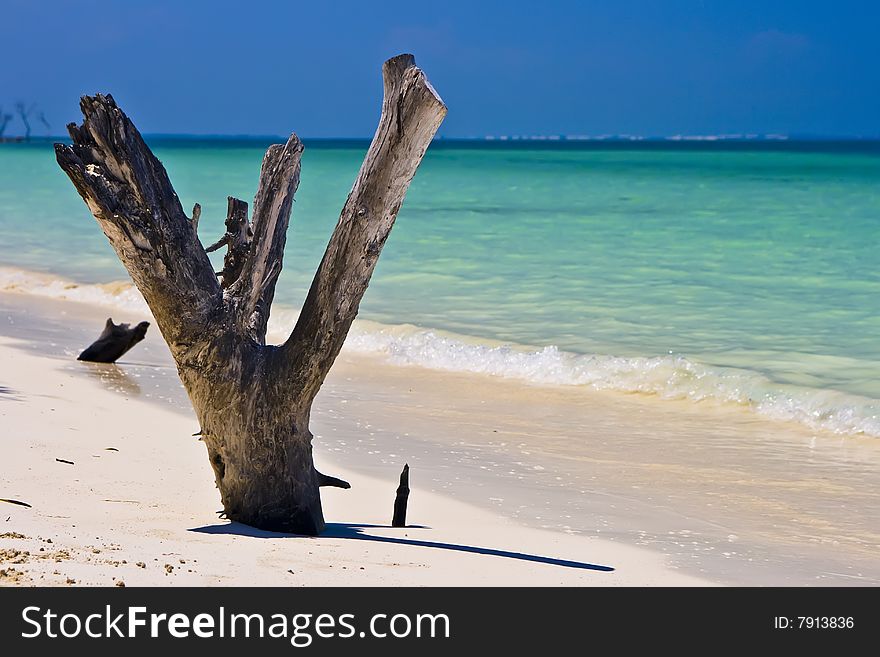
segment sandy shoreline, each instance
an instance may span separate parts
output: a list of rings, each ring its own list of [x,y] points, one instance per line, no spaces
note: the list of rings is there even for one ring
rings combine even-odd
[[[319,539],[273,535],[217,519],[219,500],[201,443],[191,436],[195,422],[185,414],[141,399],[148,383],[132,383],[120,368],[87,366],[61,357],[37,356],[32,342],[5,337],[0,340],[4,466],[0,482],[0,497],[25,501],[31,508],[0,503],[2,584],[35,585],[191,585],[211,584],[234,585],[696,585],[706,582],[669,568],[661,554],[600,539],[528,528],[490,512],[424,490],[414,482],[409,518],[420,526],[399,530],[387,527],[395,483],[332,465],[324,453],[320,462],[353,483],[352,491],[328,490],[324,495],[329,531]],[[5,304],[23,305],[34,320],[31,336],[38,337],[41,304],[20,296]],[[66,338],[74,342],[86,328],[72,327]],[[11,315],[6,313],[3,333],[9,333]]]
[[[537,572],[508,583],[635,584],[692,582],[699,580],[731,584],[868,585],[880,583],[880,564],[876,558],[880,520],[880,451],[874,439],[817,434],[796,425],[757,418],[736,408],[706,407],[615,393],[587,392],[574,388],[527,386],[494,378],[387,365],[382,359],[343,351],[315,404],[312,420],[318,466],[331,474],[360,479],[357,496],[331,490],[324,505],[328,520],[374,524],[386,524],[396,476],[404,459],[411,464],[419,494],[436,494],[438,510],[465,503],[452,522],[430,520],[415,511],[411,521],[433,527],[432,532],[458,532],[466,522],[459,517],[480,518],[484,531],[458,535],[462,545],[520,551],[535,545],[535,554],[572,559],[540,548],[561,541],[596,539],[611,550],[614,574],[562,568],[547,581]],[[156,331],[116,368],[97,368],[72,361],[78,349],[94,337],[94,325],[111,313],[118,322],[143,319],[117,310],[18,294],[0,294],[4,323],[0,333],[22,339],[12,350],[49,353],[38,360],[92,389],[91,394],[145,406],[143,414],[162,411],[183,424],[177,434],[188,436],[197,429],[164,344]],[[619,557],[636,548],[650,548],[637,561],[654,564],[631,579],[622,578]],[[204,455],[197,448],[190,467],[205,481],[198,493],[216,495]],[[497,537],[496,523],[517,535],[494,543],[477,540],[478,535]],[[484,577],[482,571],[447,583],[506,583]],[[439,550],[408,546],[432,564]],[[388,582],[431,583],[421,576]],[[8,374],[0,384],[16,389]],[[521,534],[536,531],[534,543]]]

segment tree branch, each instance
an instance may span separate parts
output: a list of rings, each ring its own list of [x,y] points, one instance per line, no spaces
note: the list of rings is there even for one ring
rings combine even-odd
[[[201,207],[199,203],[195,203],[193,209],[192,213],[191,224],[193,232],[197,235],[198,231],[198,226],[201,214]]]
[[[447,111],[446,107],[415,62],[413,55],[400,55],[385,62],[383,67],[384,95],[381,118],[375,135],[316,274],[294,330],[282,349],[283,365],[303,392],[301,399],[310,404],[343,344],[367,286],[382,248],[393,225],[411,180]]]
[[[175,355],[187,349],[195,338],[203,332],[222,300],[220,286],[190,221],[185,214],[163,166],[146,145],[130,119],[120,110],[111,95],[83,96],[80,105],[85,119],[81,127],[71,123],[68,128],[73,145],[55,144],[56,159],[92,212],[151,309],[160,329]]]
[[[350,489],[351,487],[350,483],[333,476],[326,475],[316,470],[315,470],[318,481],[318,487],[336,487],[344,489]]]
[[[222,271],[217,274],[222,277],[222,285],[224,289],[230,287],[238,278],[245,264],[253,234],[247,216],[248,204],[231,196],[228,199],[227,217],[225,222],[226,232],[218,241],[205,249],[208,254],[224,246],[227,246],[227,252],[224,258],[224,265]],[[197,220],[194,224],[197,228]]]
[[[241,328],[260,344],[264,343],[269,314],[277,280],[283,266],[283,255],[294,196],[300,180],[300,162],[303,146],[298,137],[293,133],[285,144],[270,146],[263,159],[258,190],[254,200],[253,217],[253,236],[250,249],[238,282],[230,292],[232,297],[239,299],[239,315]]]

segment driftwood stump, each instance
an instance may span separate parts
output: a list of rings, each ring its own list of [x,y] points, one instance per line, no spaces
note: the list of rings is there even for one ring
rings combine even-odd
[[[302,144],[294,133],[284,145],[273,145],[266,151],[249,224],[245,203],[231,198],[223,243],[229,248],[219,280],[197,235],[200,205],[187,217],[164,168],[145,143],[135,127],[109,94],[82,98],[83,124],[68,126],[73,145],[55,144],[57,161],[81,195],[146,300],[171,351],[200,423],[202,434],[227,518],[268,530],[316,534],[325,528],[318,486],[346,483],[318,473],[314,467],[309,419],[312,402],[342,346],[414,174],[447,109],[410,55],[400,55],[383,64],[384,101],[377,131],[336,226],[291,335],[282,345],[266,345],[266,327],[282,260],[293,197],[299,182]]]
[[[112,363],[117,360],[145,337],[149,324],[145,321],[138,324],[132,329],[129,324],[114,324],[112,318],[108,318],[105,325],[104,329],[97,339],[78,356],[77,360],[84,361],[106,363]]]
[[[410,491],[409,484],[409,467],[406,463],[400,475],[399,487],[397,488],[393,514],[392,527],[406,527],[406,518],[408,499]]]

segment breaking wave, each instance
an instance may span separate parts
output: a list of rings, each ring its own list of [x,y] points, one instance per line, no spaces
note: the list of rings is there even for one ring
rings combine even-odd
[[[519,380],[534,385],[584,386],[594,389],[651,395],[666,399],[738,404],[773,419],[798,422],[811,428],[841,434],[859,434],[880,438],[880,401],[832,390],[782,385],[755,371],[706,365],[683,356],[623,357],[600,354],[577,354],[563,351],[554,346],[532,349],[520,346],[482,341],[441,331],[406,325],[391,326],[359,319],[353,326],[345,345],[347,351],[379,355],[394,365],[417,366],[437,370],[479,374]],[[140,314],[148,313],[145,302],[131,283],[80,284],[46,275],[0,267],[0,291],[12,291],[114,307]],[[269,337],[279,341],[292,327],[297,315],[296,310],[282,307],[275,308],[269,328]]]

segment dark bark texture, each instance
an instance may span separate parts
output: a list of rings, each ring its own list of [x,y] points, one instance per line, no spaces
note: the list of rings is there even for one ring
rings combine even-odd
[[[108,318],[103,331],[97,339],[78,356],[77,360],[94,362],[113,363],[132,348],[136,344],[143,340],[149,326],[148,321],[141,322],[132,328],[127,324],[114,325],[112,318]]]
[[[291,335],[281,346],[265,345],[266,329],[282,259],[294,196],[299,182],[302,145],[296,135],[266,151],[250,221],[246,202],[229,197],[225,234],[211,248],[227,247],[222,271],[215,273],[197,234],[200,205],[187,217],[164,168],[109,94],[82,98],[83,124],[68,126],[73,144],[56,144],[56,159],[85,201],[151,309],[159,329],[168,344],[197,415],[227,518],[265,529],[308,534],[319,534],[324,526],[319,490],[322,485],[348,487],[348,483],[315,471],[309,422],[311,405],[343,343],[414,174],[447,109],[410,55],[401,55],[384,63],[384,102],[376,134],[345,205]]]
[[[400,475],[399,485],[397,489],[394,505],[392,523],[392,527],[406,527],[406,519],[408,499],[410,493],[409,482],[409,467],[406,463]]]

